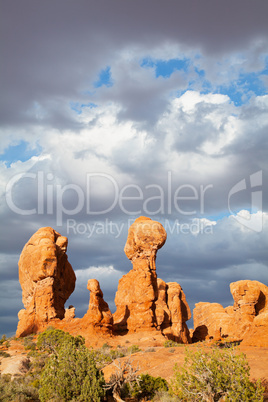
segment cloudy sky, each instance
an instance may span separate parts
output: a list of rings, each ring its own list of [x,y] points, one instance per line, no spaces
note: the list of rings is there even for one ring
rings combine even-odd
[[[198,301],[219,302],[225,306],[233,304],[229,283],[246,278],[268,283],[267,251],[268,217],[267,213],[268,63],[268,2],[261,0],[212,1],[98,0],[46,0],[1,0],[0,25],[1,49],[1,138],[0,149],[1,233],[0,332],[11,335],[16,331],[18,311],[22,308],[17,262],[23,246],[37,229],[43,226],[50,226],[69,238],[68,257],[77,275],[76,289],[67,303],[75,305],[77,316],[82,317],[87,310],[89,295],[86,286],[88,278],[97,278],[112,311],[116,308],[113,302],[119,278],[132,268],[123,250],[129,225],[142,214],[162,223],[167,230],[167,241],[157,256],[157,274],[166,281],[178,281],[183,288],[192,310]]]

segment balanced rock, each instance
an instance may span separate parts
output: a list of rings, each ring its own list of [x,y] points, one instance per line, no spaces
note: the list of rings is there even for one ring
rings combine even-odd
[[[43,329],[45,324],[54,319],[63,319],[65,314],[64,304],[74,290],[75,286],[76,277],[71,265],[68,261],[66,253],[68,240],[50,227],[45,227],[40,229],[34,234],[23,248],[19,261],[19,279],[22,289],[22,299],[25,309],[20,310],[18,315],[19,321],[16,336],[18,337],[27,335]]]
[[[224,308],[219,304],[213,303],[198,303],[193,311],[194,319],[194,329],[193,341],[203,340],[207,338],[215,339],[220,338],[228,338],[234,340],[244,340],[242,344],[261,346],[268,345],[268,287],[258,281],[242,280],[230,284],[230,289],[234,299],[234,305]],[[257,332],[260,335],[257,337]]]
[[[132,261],[133,269],[119,280],[118,290],[116,294],[115,301],[117,309],[114,315],[114,328],[119,331],[123,331],[127,330],[131,332],[149,330],[156,326],[156,321],[154,313],[154,305],[157,295],[157,278],[155,268],[155,262],[157,250],[162,247],[166,240],[166,234],[165,230],[161,224],[146,217],[140,217],[130,226],[127,241],[124,250],[127,257]]]
[[[188,329],[185,323],[190,317],[190,311],[184,294],[180,286],[176,283],[171,283],[167,284],[162,280],[157,278],[155,261],[157,252],[164,244],[166,240],[166,232],[161,224],[146,217],[140,217],[130,226],[127,241],[124,250],[128,258],[132,261],[133,267],[131,271],[120,279],[115,299],[117,309],[114,315],[114,328],[116,332],[133,332],[153,330],[157,329],[162,331],[166,336],[180,342],[188,342],[190,338]]]

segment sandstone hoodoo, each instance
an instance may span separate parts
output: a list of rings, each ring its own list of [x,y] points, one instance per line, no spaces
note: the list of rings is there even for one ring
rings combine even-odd
[[[128,258],[132,261],[133,267],[128,274],[123,276],[119,282],[115,302],[117,309],[114,315],[111,314],[108,304],[104,301],[103,296],[99,283],[96,279],[89,279],[87,287],[90,292],[90,298],[88,310],[83,318],[75,318],[75,307],[71,306],[65,309],[64,304],[75,288],[75,274],[66,256],[67,239],[49,227],[39,229],[31,238],[23,249],[19,262],[19,277],[23,293],[23,301],[25,308],[19,312],[19,321],[17,331],[17,336],[23,336],[43,330],[49,325],[66,330],[76,335],[81,333],[87,340],[92,334],[115,335],[127,332],[154,331],[178,342],[187,343],[191,341],[186,322],[191,316],[190,310],[181,286],[177,283],[173,282],[166,283],[157,277],[155,261],[157,252],[164,244],[166,240],[166,231],[160,223],[145,217],[140,217],[131,225],[125,247],[125,252]]]
[[[19,262],[19,279],[22,289],[22,300],[25,308],[19,312],[19,321],[16,336],[18,337],[33,333],[43,329],[45,324],[54,319],[63,319],[65,314],[64,304],[74,290],[76,278],[72,267],[68,260],[66,253],[68,241],[66,237],[62,236],[50,227],[45,227],[40,229],[32,236],[23,249]]]
[[[87,288],[90,292],[90,298],[88,310],[84,317],[80,320],[83,327],[99,332],[106,333],[111,333],[113,324],[113,317],[108,305],[103,298],[103,293],[100,288],[99,282],[95,279],[90,279],[87,284]]]
[[[194,329],[193,340],[197,341],[209,338],[215,339],[226,338],[239,341],[243,340],[243,345],[260,346],[268,347],[268,287],[258,281],[242,280],[230,284],[230,289],[234,299],[234,305],[224,308],[219,304],[215,303],[198,303],[193,311],[194,319]]]
[[[161,330],[166,336],[179,342],[190,342],[190,337],[186,322],[191,316],[190,310],[183,292],[179,284],[175,283],[166,283],[157,277],[155,261],[157,252],[164,244],[166,240],[166,234],[165,230],[161,224],[146,217],[140,217],[133,223],[129,229],[128,238],[124,250],[128,258],[132,261],[133,267],[131,271],[120,279],[115,299],[117,309],[114,315],[114,330],[121,333],[154,330]]]

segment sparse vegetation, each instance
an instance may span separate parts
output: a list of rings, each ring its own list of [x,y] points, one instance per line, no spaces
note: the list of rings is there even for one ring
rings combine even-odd
[[[23,343],[25,350],[29,350],[34,351],[36,348],[36,343],[33,341],[34,337],[33,335],[28,335],[28,336],[23,338]]]
[[[250,369],[244,354],[237,354],[233,347],[223,351],[218,346],[206,351],[204,349],[193,351],[186,349],[186,356],[184,365],[181,369],[176,365],[173,380],[171,384],[173,394],[177,396],[184,401],[227,401],[238,402],[242,401],[247,402],[259,402],[263,401],[263,393],[264,389],[261,385],[260,380],[255,383],[250,381],[249,373]]]
[[[2,337],[0,341],[0,344],[2,344],[7,341],[6,335],[4,335],[6,334],[2,335]]]
[[[116,367],[116,371],[111,377],[109,381],[105,386],[106,391],[111,391],[113,396],[116,401],[121,401],[121,396],[125,397],[129,396],[134,384],[139,382],[139,378],[138,373],[139,369],[138,365],[135,369],[130,358],[122,362],[120,361],[114,361],[114,366]]]
[[[156,392],[162,391],[168,391],[168,385],[166,380],[160,377],[155,377],[151,376],[148,374],[141,374],[139,377],[138,381],[135,382],[130,390],[130,395],[135,398],[139,400],[146,399],[150,398],[150,399],[155,396]]]
[[[178,347],[182,345],[183,344],[180,344],[174,341],[170,340],[166,340],[164,343],[164,347],[166,348],[173,347]]]
[[[3,402],[8,402],[13,401],[20,402],[33,401],[31,402],[39,401],[38,391],[31,383],[31,377],[27,376],[15,378],[12,380],[10,375],[0,375],[0,400]]]
[[[10,357],[10,354],[7,352],[1,350],[0,352],[0,356],[5,358]]]
[[[133,354],[141,351],[141,350],[137,345],[133,345],[131,346],[127,349],[127,353],[129,354]]]
[[[147,352],[155,352],[156,351],[155,348],[151,347],[148,348],[144,351]]]
[[[113,396],[116,401],[122,400],[162,402],[193,401],[258,402],[263,401],[263,393],[267,388],[267,381],[251,381],[249,375],[249,367],[245,355],[237,353],[236,348],[229,342],[211,347],[207,344],[198,348],[186,347],[186,355],[184,367],[175,366],[174,376],[170,385],[162,377],[153,377],[148,374],[140,374],[138,363],[133,364],[130,355],[139,352],[140,348],[136,345],[129,345],[113,347],[105,342],[100,349],[89,349],[85,347],[85,341],[81,336],[75,337],[63,331],[53,328],[49,328],[38,336],[36,345],[33,336],[28,336],[21,340],[26,350],[29,350],[30,363],[28,373],[19,375],[13,378],[9,375],[0,375],[0,400],[4,402],[23,402],[30,401],[35,402],[90,401],[103,402],[107,393]],[[105,383],[101,369],[114,361],[115,369],[108,383]],[[167,352],[174,352],[177,346],[183,346],[173,341],[166,341]],[[0,344],[4,346],[10,342],[4,335]],[[5,350],[1,350],[0,356],[5,357],[10,356]],[[155,348],[147,348],[145,352],[155,352]],[[124,360],[119,359],[128,355]]]
[[[0,345],[2,345],[6,347],[7,348],[9,348],[10,344],[10,342],[8,338],[7,338],[5,334],[4,334],[1,339],[0,341]]]

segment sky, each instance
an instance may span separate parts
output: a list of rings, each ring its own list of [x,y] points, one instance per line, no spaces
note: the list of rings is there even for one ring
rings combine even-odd
[[[1,221],[0,262],[0,334],[14,335],[18,323],[17,313],[23,307],[17,265],[23,246],[40,227],[50,226],[69,239],[68,258],[77,276],[76,289],[65,305],[75,305],[77,318],[86,314],[89,300],[87,280],[97,278],[111,311],[115,311],[114,299],[119,279],[131,269],[132,265],[123,252],[128,229],[138,216],[147,216],[162,223],[167,233],[167,242],[158,252],[156,264],[158,276],[167,282],[175,281],[181,284],[192,312],[197,302],[217,302],[225,307],[234,303],[229,289],[230,282],[246,279],[268,283],[267,147],[268,143],[268,2],[261,0],[212,1],[138,0],[75,0],[40,1],[32,0],[0,0],[0,74],[1,86],[0,129],[0,217]]]

